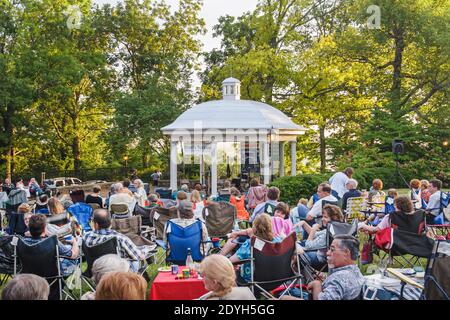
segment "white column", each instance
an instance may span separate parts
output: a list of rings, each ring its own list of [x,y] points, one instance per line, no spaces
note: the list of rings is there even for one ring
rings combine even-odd
[[[266,184],[266,185],[270,183],[270,156],[269,152],[270,144],[267,140],[263,142],[263,174],[264,184]]]
[[[296,141],[292,141],[290,142],[291,146],[291,176],[295,176],[296,174],[296,161],[297,163],[296,156]]]
[[[170,156],[170,187],[173,191],[177,190],[177,141],[171,141]]]
[[[201,149],[201,153],[199,157],[199,174],[200,182],[203,186],[204,182],[204,170],[203,153],[203,149]],[[203,147],[202,145],[201,147]]]
[[[217,195],[217,143],[213,140],[211,143],[211,194],[213,195]]]
[[[279,143],[279,149],[280,147],[279,153],[280,157],[280,167],[279,165],[280,171],[280,177],[283,177],[285,174],[284,157],[284,148],[285,142],[283,141]]]

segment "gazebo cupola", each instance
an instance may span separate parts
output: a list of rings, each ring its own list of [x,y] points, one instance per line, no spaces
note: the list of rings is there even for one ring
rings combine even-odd
[[[222,82],[222,86],[223,98],[225,100],[240,100],[240,86],[241,82],[237,79],[231,77],[226,79]]]

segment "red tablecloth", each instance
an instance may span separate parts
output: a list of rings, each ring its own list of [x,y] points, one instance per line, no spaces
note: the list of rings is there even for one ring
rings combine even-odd
[[[207,290],[205,289],[203,279],[192,278],[186,279],[180,279],[176,280],[176,275],[172,275],[171,272],[159,272],[154,281],[151,288],[149,298],[151,300],[192,300],[198,298],[203,295],[207,293]],[[181,265],[178,270],[182,270],[183,268]]]

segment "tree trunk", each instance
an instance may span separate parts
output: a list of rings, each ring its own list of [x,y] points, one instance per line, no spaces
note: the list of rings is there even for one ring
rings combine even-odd
[[[405,47],[403,36],[403,31],[397,28],[394,30],[395,40],[395,53],[393,67],[393,75],[391,91],[391,103],[392,111],[399,111],[398,106],[400,105],[401,97],[401,80],[402,64],[404,47]]]
[[[320,126],[319,129],[320,149],[320,169],[321,173],[324,173],[325,172],[326,164],[326,152],[325,133],[325,126]]]
[[[10,102],[7,106],[6,114],[4,118],[4,123],[5,131],[7,138],[6,146],[7,148],[5,153],[6,157],[6,178],[10,179],[14,171],[14,129],[12,121],[14,112],[14,107]]]
[[[74,136],[72,142],[72,149],[74,164],[74,170],[77,175],[79,175],[81,170],[81,155],[80,140],[78,124],[78,119],[76,116],[72,117],[72,121],[74,132]]]

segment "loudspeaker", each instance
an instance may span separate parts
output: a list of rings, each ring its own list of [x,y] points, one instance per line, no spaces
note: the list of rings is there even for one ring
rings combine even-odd
[[[399,139],[394,139],[392,142],[392,152],[395,154],[403,154],[405,150],[405,148],[403,140]]]

